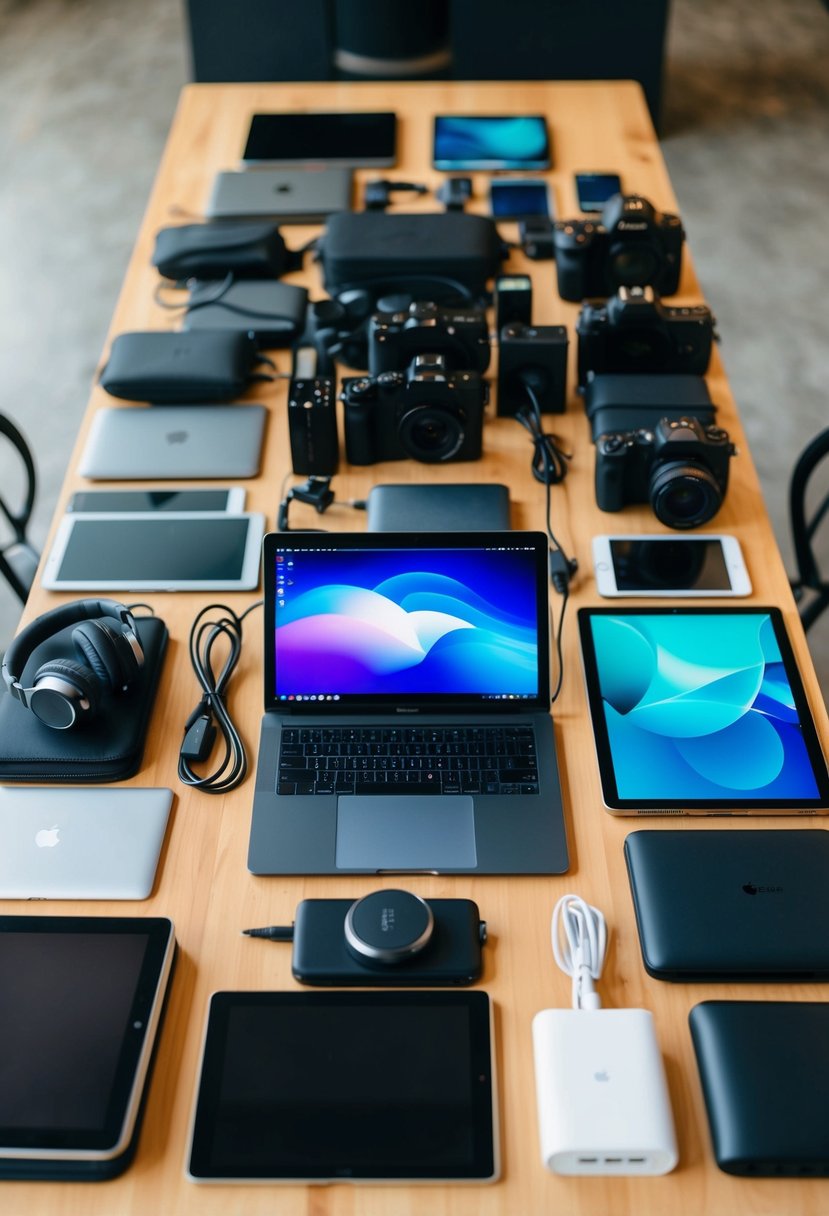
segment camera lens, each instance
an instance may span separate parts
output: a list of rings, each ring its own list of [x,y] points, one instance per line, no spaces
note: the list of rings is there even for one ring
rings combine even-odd
[[[399,421],[399,437],[404,450],[413,458],[426,463],[435,463],[451,459],[461,448],[464,438],[464,433],[461,420],[455,415],[435,406],[418,406],[408,411]]]
[[[611,250],[609,261],[610,275],[616,286],[635,286],[652,284],[656,281],[661,263],[657,252],[652,246],[632,244],[621,244]]]
[[[717,512],[722,502],[722,492],[714,476],[703,465],[674,461],[655,466],[652,472],[650,484],[650,503],[656,517],[667,526],[680,529],[697,527],[711,519]]]

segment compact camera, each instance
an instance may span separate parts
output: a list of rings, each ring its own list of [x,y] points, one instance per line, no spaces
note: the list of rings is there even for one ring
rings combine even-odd
[[[427,463],[435,463],[479,459],[482,452],[483,411],[488,399],[488,384],[474,371],[448,372],[443,355],[426,353],[415,356],[406,372],[386,372],[376,376],[350,377],[343,379],[341,397],[344,404],[344,424],[347,459],[353,465],[369,465],[380,461],[412,458]]]
[[[405,890],[384,889],[357,900],[307,899],[298,904],[293,933],[292,973],[303,984],[369,986],[468,985],[479,978],[482,971],[482,946],[486,939],[486,927],[473,900],[459,899],[424,900]]]
[[[368,331],[369,369],[372,375],[399,370],[409,364],[414,355],[431,352],[444,355],[447,367],[453,370],[468,369],[483,373],[490,363],[490,344],[486,317],[482,308],[456,309],[441,307],[433,302],[412,302],[407,309],[398,311],[379,311],[370,318]]]
[[[708,368],[715,331],[715,319],[707,306],[673,307],[663,305],[651,287],[623,287],[604,304],[584,302],[576,324],[578,343],[578,383],[583,386],[588,372],[631,373],[657,372],[703,374]]]
[[[585,388],[585,407],[596,449],[596,499],[601,510],[618,511],[627,503],[649,502],[657,517],[667,526],[680,529],[695,527],[714,517],[727,489],[730,456],[737,452],[727,433],[715,424],[716,411],[703,377],[687,374],[589,374]]]
[[[662,295],[670,295],[678,290],[684,232],[680,218],[674,214],[658,212],[648,200],[641,196],[616,194],[604,204],[600,221],[576,219],[555,222],[553,235],[559,295],[565,300],[577,302],[590,297],[608,297],[624,286],[652,286]]]

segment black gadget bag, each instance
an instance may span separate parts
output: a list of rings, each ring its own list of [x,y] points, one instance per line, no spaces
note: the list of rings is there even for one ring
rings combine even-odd
[[[136,773],[140,767],[148,725],[167,644],[168,632],[164,622],[157,617],[135,616],[135,624],[144,653],[144,665],[125,693],[105,693],[98,714],[83,727],[69,730],[55,730],[43,724],[24,706],[6,691],[0,692],[0,779],[31,781],[43,783],[108,782],[124,780]],[[42,664],[73,654],[72,623],[37,646],[27,661],[20,678],[25,686]]]
[[[463,212],[444,212],[407,214],[366,211],[337,214],[330,217],[318,245],[317,259],[321,262],[325,287],[332,295],[348,287],[377,285],[382,290],[399,285],[400,290],[411,290],[422,280],[424,292],[417,291],[418,298],[443,299],[459,294],[457,284],[462,284],[472,300],[485,295],[487,282],[497,274],[506,252],[492,218]]]
[[[213,332],[233,329],[252,336],[258,347],[266,349],[290,346],[305,326],[308,292],[305,287],[273,281],[231,281],[229,277],[224,282],[192,280],[183,325],[184,331],[207,330]]]
[[[152,263],[163,277],[180,282],[193,277],[203,279],[221,279],[230,273],[236,278],[276,278],[287,271],[300,268],[302,256],[286,249],[285,243],[276,225],[267,222],[242,220],[194,224],[163,228],[157,234]]]
[[[101,386],[113,396],[130,400],[172,404],[229,402],[245,392],[255,380],[265,378],[253,372],[253,367],[261,360],[256,343],[246,332],[229,329],[191,332],[137,331],[117,335],[112,344],[109,359],[100,376]]]

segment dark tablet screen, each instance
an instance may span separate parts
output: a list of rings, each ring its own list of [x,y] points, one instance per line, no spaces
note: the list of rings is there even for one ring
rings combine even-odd
[[[612,809],[794,810],[829,806],[826,767],[780,612],[776,608],[678,609],[581,609],[579,619],[586,677],[605,803]]]
[[[172,954],[172,924],[164,918],[0,917],[0,1155],[14,1155],[14,1149],[48,1157],[57,1149],[82,1155],[106,1155],[122,1148],[136,1116],[148,1054]]]
[[[319,1181],[361,1179],[415,1180],[490,1179],[496,1176],[489,999],[485,993],[409,992],[219,993],[212,997],[197,1104],[189,1171],[196,1180],[271,1179]]]

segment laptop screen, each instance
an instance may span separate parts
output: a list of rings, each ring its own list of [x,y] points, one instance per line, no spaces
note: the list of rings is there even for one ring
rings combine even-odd
[[[267,606],[273,648],[267,700],[271,707],[287,708],[289,702],[332,707],[394,703],[433,704],[509,702],[524,709],[547,693],[547,596],[543,576],[546,546],[540,534],[498,533],[490,545],[488,534],[430,534],[427,544],[416,534],[364,534],[265,538]]]

